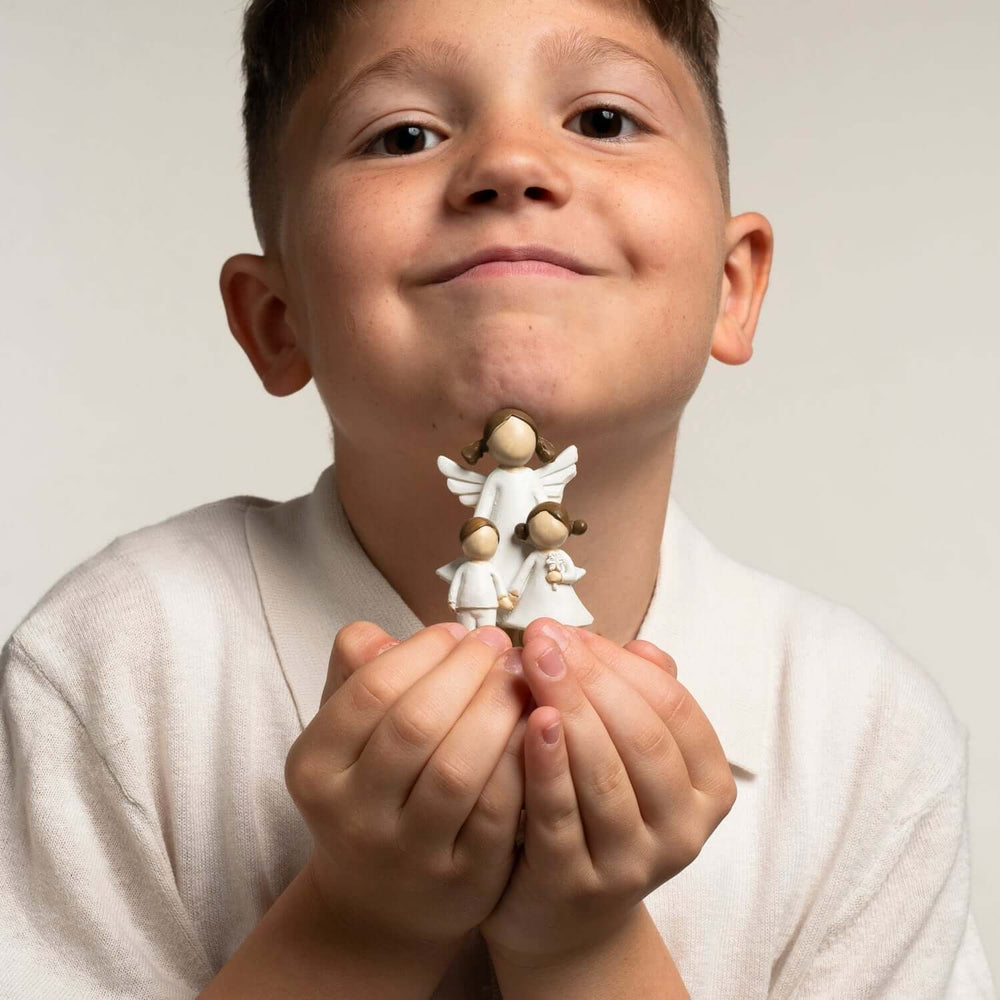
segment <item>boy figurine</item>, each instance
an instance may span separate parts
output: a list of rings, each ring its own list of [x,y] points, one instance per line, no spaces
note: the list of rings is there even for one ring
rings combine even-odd
[[[708,0],[298,0],[252,0],[245,21],[246,123],[252,207],[264,253],[233,256],[220,280],[231,330],[270,393],[287,396],[314,379],[334,429],[336,460],[309,495],[283,504],[244,496],[213,503],[120,539],[54,586],[13,634],[0,661],[0,787],[4,788],[0,860],[0,997],[107,997],[596,998],[603,997],[984,999],[993,993],[969,904],[965,731],[930,678],[858,615],[725,558],[668,497],[680,418],[711,357],[733,366],[749,360],[772,258],[772,228],[761,214],[730,214],[725,128],[717,87],[717,25]],[[435,455],[504,406],[526,410],[553,440],[576,443],[587,464],[571,498],[594,529],[575,541],[594,632],[535,619],[517,649],[499,629],[453,623],[432,571],[452,543],[454,503],[434,467]]]
[[[459,565],[451,582],[448,595],[448,607],[457,614],[458,622],[470,630],[486,625],[495,626],[498,606],[508,611],[514,607],[513,601],[491,561],[495,555],[499,544],[499,532],[493,522],[485,518],[473,517],[465,522],[460,531],[460,541],[466,561]]]

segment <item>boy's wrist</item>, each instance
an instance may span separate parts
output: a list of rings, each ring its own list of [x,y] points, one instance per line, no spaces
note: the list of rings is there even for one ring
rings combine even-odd
[[[423,963],[437,960],[447,964],[461,947],[462,938],[451,941],[438,940],[432,941],[415,934],[411,937],[391,932],[385,928],[367,927],[362,920],[351,915],[333,910],[325,898],[309,861],[300,874],[303,883],[301,902],[304,910],[322,931],[325,940],[336,943],[337,947],[362,960],[378,965],[386,961]]]
[[[644,904],[639,903],[611,934],[599,937],[583,946],[558,953],[513,954],[486,941],[499,985],[504,997],[513,1000],[547,1000],[554,995],[569,1000],[615,995],[642,996],[659,996],[673,1000],[689,1000],[689,995],[666,946]]]
[[[223,1000],[227,998],[274,1000],[328,993],[341,996],[376,996],[385,1000],[415,1000],[432,995],[462,943],[436,946],[377,938],[345,925],[330,913],[313,880],[308,864],[293,880],[240,947],[199,996],[199,1000]]]

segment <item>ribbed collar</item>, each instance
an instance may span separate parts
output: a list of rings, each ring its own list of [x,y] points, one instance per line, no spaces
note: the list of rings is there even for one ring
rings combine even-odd
[[[653,597],[639,634],[675,657],[680,681],[687,687],[714,726],[730,763],[751,774],[759,773],[763,759],[774,666],[779,655],[774,624],[767,621],[761,596],[760,574],[725,557],[708,542],[671,497],[665,521],[659,570]],[[264,609],[278,658],[304,727],[316,714],[326,678],[329,656],[335,634],[344,624],[361,619],[375,622],[396,638],[405,639],[424,626],[371,562],[353,532],[337,494],[334,465],[322,472],[312,493],[284,503],[247,508],[246,532]]]

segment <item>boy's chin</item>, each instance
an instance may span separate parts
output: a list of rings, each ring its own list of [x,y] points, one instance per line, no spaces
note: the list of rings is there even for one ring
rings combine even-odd
[[[440,416],[433,422],[440,431],[449,426],[459,433],[479,434],[487,419],[500,408],[514,407],[525,411],[533,418],[541,434],[562,446],[574,443],[574,439],[606,435],[610,423],[628,419],[628,415],[620,411],[620,399],[608,394],[606,385],[575,382],[559,375],[551,379],[538,377],[512,382],[506,380],[462,387],[452,386],[450,391],[443,392],[435,407]],[[449,400],[451,405],[446,412],[440,405]]]

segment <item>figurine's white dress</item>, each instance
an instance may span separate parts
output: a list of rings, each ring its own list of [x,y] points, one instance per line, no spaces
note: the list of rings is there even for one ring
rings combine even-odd
[[[444,456],[438,456],[438,468],[447,478],[448,489],[459,497],[461,504],[476,507],[473,516],[488,518],[496,525],[500,536],[498,549],[492,560],[508,590],[526,557],[532,550],[530,543],[520,541],[514,533],[516,525],[523,522],[533,507],[545,501],[561,502],[565,485],[576,475],[577,448],[570,445],[550,463],[538,469],[524,467],[512,469],[497,468],[485,476],[464,467]],[[436,570],[438,576],[449,582],[464,559],[460,558]]]
[[[594,619],[575,593],[572,585],[585,575],[586,570],[575,566],[569,556],[561,550],[539,550],[535,549],[527,556],[512,585],[521,595],[515,607],[502,622],[506,627],[524,629],[536,618],[549,617],[569,626],[581,626],[591,624]],[[546,579],[547,574],[553,567],[563,574],[563,583],[549,583]]]

